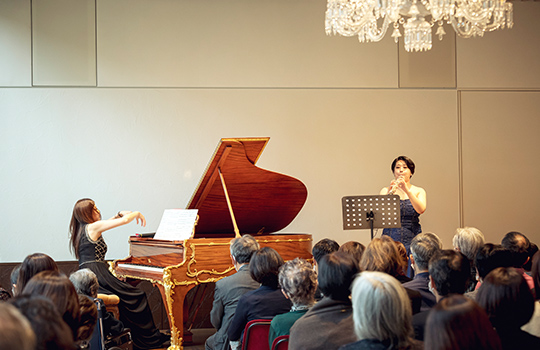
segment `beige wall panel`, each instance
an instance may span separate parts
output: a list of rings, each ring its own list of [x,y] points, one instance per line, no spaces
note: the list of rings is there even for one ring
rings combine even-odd
[[[32,4],[33,38],[33,65],[34,71],[33,84],[37,86],[96,86],[95,35],[95,0],[34,0]]]
[[[325,0],[286,0],[264,1],[242,0],[211,0],[201,1],[179,0],[121,0],[109,1],[99,0],[98,5],[98,86],[228,87],[397,87],[397,48],[390,36],[379,43],[360,44],[356,38],[327,37],[324,30]]]
[[[30,0],[4,0],[0,2],[0,86],[31,86],[31,27]]]
[[[352,240],[369,243],[369,230],[342,230],[341,197],[348,195],[377,194],[392,178],[390,163],[397,155],[406,154],[413,158],[418,167],[412,183],[425,188],[428,194],[428,209],[421,219],[424,230],[439,233],[448,245],[458,222],[458,181],[456,97],[452,91],[297,89],[51,89],[36,88],[32,89],[1,89],[0,94],[0,114],[3,118],[3,126],[0,130],[0,156],[4,171],[0,172],[0,210],[6,218],[2,229],[13,237],[10,246],[0,245],[0,261],[21,261],[28,252],[43,251],[60,260],[69,260],[67,228],[73,205],[78,198],[90,197],[96,200],[104,216],[113,215],[119,210],[141,210],[149,222],[144,230],[133,224],[117,229],[106,237],[109,247],[108,258],[127,257],[127,237],[135,232],[156,230],[164,209],[186,206],[221,137],[270,136],[271,140],[258,162],[259,167],[296,177],[306,184],[309,193],[306,205],[285,232],[309,232],[316,241],[325,237],[333,237],[341,243]]]
[[[457,38],[457,50],[458,88],[516,88],[520,89],[535,88],[540,88],[540,66],[537,61],[540,56],[540,2],[513,2],[514,8],[514,28],[506,29],[486,33],[483,38],[471,38],[467,39]]]
[[[540,93],[484,92],[462,92],[463,162],[464,219],[465,225],[478,227],[490,242],[500,242],[503,235],[510,231],[520,231],[536,243],[540,242],[537,215],[540,210],[538,178],[540,167],[538,160],[540,120],[537,115],[540,110]]]
[[[456,37],[455,32],[450,25],[445,24],[444,27],[446,34],[441,41],[435,34],[438,26],[433,27],[433,46],[431,50],[423,52],[407,52],[404,47],[402,39],[399,46],[399,86],[403,88],[456,88]]]

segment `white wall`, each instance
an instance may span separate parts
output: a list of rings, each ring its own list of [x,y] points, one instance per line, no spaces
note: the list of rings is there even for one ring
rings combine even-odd
[[[454,58],[441,63],[437,56],[404,56],[389,37],[378,43],[360,45],[355,38],[327,37],[324,33],[324,1],[303,0],[255,1],[99,0],[74,3],[66,0],[5,0],[0,3],[0,47],[10,47],[0,51],[0,101],[0,210],[3,218],[0,230],[4,243],[0,248],[0,262],[21,261],[28,253],[42,251],[61,261],[72,259],[68,249],[68,226],[73,204],[81,197],[94,198],[106,217],[122,209],[141,210],[148,218],[147,232],[156,229],[164,209],[185,207],[221,137],[271,136],[258,166],[296,177],[305,183],[309,192],[305,207],[285,232],[312,232],[315,241],[330,236],[342,243],[352,239],[368,244],[369,230],[342,231],[341,196],[376,193],[391,180],[390,163],[395,156],[406,153],[416,161],[418,170],[412,181],[428,191],[428,210],[420,217],[424,230],[438,233],[449,248],[455,228],[461,225],[478,226],[493,243],[509,230],[519,230],[540,243],[533,214],[539,209],[534,178],[540,167],[534,160],[539,142],[534,141],[540,88],[540,74],[535,63],[540,47],[529,44],[527,35],[539,36],[540,3],[516,2],[515,27],[501,36],[497,31],[475,41],[485,46],[481,53],[465,39],[449,40]],[[106,233],[110,259],[127,256],[127,237],[142,230],[133,224]],[[426,76],[404,74],[407,67],[416,72],[421,65],[428,67]],[[53,22],[54,15],[68,11],[74,18]],[[503,45],[512,48],[487,57],[485,52]],[[432,72],[444,70],[455,63],[457,73],[437,75]],[[480,57],[482,69],[473,68]],[[94,15],[96,26],[87,20]],[[95,47],[88,46],[95,37]]]

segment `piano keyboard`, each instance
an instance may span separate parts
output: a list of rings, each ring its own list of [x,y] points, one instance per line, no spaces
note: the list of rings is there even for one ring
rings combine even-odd
[[[131,264],[123,263],[118,263],[117,265],[119,268],[130,269],[134,270],[147,271],[159,273],[163,273],[164,269],[159,267],[142,265]]]

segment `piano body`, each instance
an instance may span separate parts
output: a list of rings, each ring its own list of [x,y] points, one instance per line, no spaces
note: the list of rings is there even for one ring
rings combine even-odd
[[[130,237],[130,254],[128,258],[111,262],[111,271],[119,277],[149,281],[158,286],[167,311],[171,332],[171,345],[168,350],[181,350],[184,339],[184,320],[188,305],[183,304],[188,291],[200,284],[215,282],[234,273],[229,250],[231,239],[241,234],[252,234],[262,247],[269,246],[277,250],[286,261],[297,257],[311,259],[312,238],[310,234],[270,234],[285,228],[296,216],[303,206],[307,197],[307,189],[303,183],[293,177],[257,168],[255,163],[270,138],[240,138],[221,140],[187,208],[198,209],[199,218],[192,238],[182,241],[166,241],[134,236]]]

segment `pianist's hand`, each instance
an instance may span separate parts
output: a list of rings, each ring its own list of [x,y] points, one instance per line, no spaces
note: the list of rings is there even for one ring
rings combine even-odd
[[[137,224],[139,224],[144,227],[146,226],[146,220],[142,213],[138,212],[135,213],[139,214],[136,216]]]

